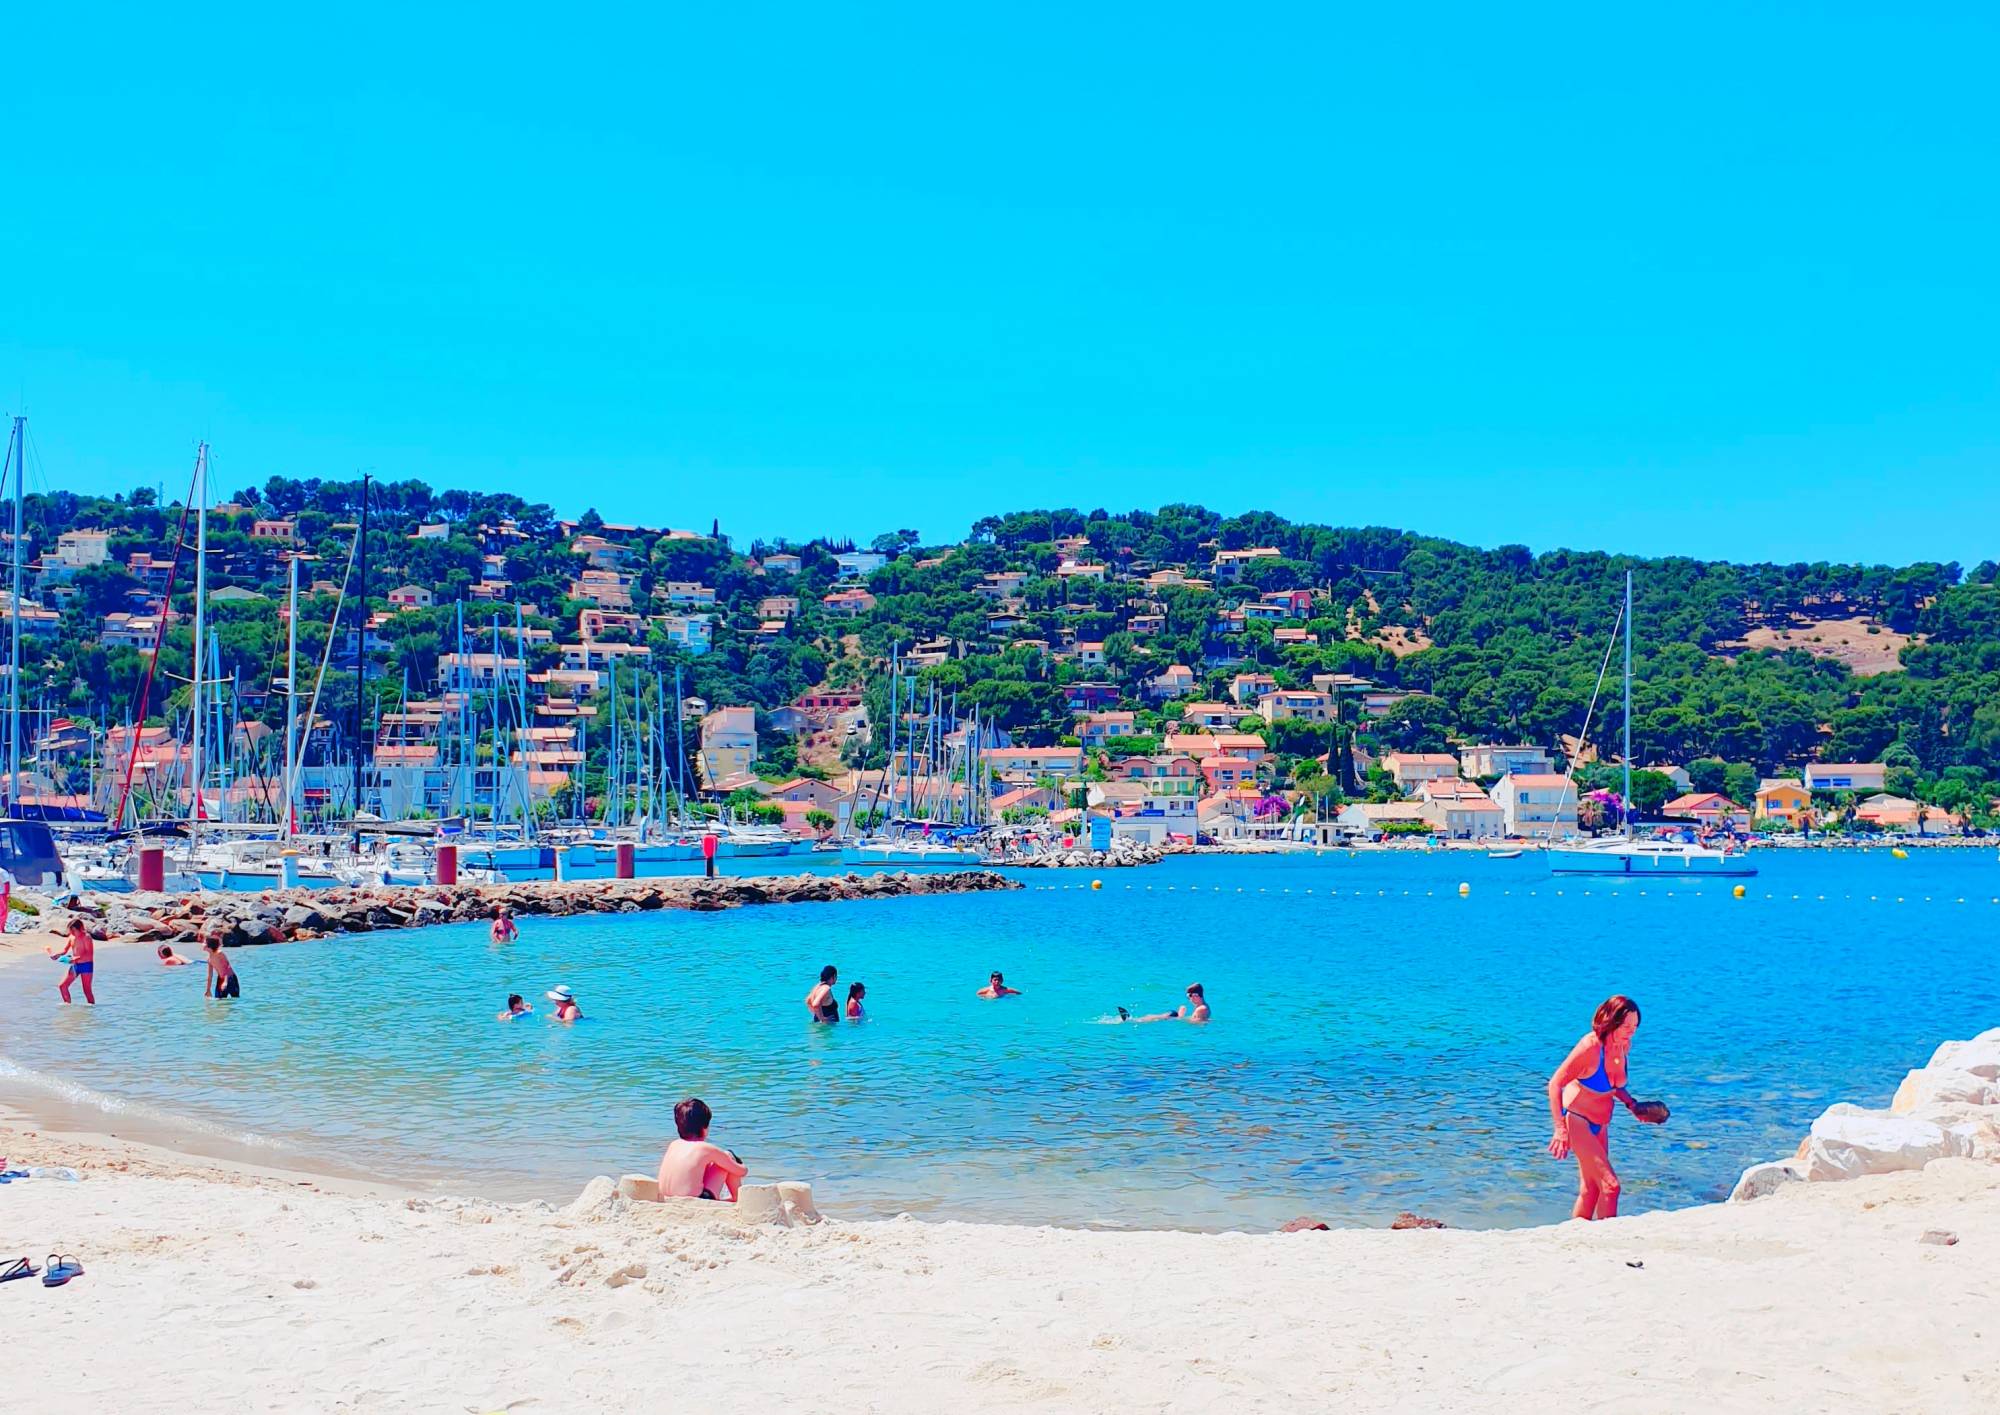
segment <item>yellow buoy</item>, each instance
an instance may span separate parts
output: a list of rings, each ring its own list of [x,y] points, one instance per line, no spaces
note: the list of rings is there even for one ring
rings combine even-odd
[[[1891,851],[1892,857],[1901,860],[1905,860],[1909,857],[1906,850],[1900,847],[1894,847]]]
[[[1102,880],[1093,880],[1090,886],[1092,890],[1100,890],[1102,887]]]
[[[1734,887],[1732,892],[1734,897],[1740,899],[1746,897],[1746,889],[1744,885],[1739,884]]]

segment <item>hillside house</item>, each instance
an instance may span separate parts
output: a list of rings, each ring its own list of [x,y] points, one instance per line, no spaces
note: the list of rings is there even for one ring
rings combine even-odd
[[[1761,781],[1755,796],[1755,813],[1759,817],[1795,830],[1808,828],[1812,820],[1810,793],[1796,780],[1770,778]]]
[[[1211,574],[1215,583],[1230,583],[1240,580],[1244,569],[1255,560],[1281,558],[1282,553],[1278,548],[1265,546],[1236,550],[1217,550],[1211,566]]]
[[[1460,748],[1458,754],[1461,773],[1468,778],[1497,777],[1515,773],[1540,774],[1551,772],[1552,764],[1548,751],[1539,747],[1530,745],[1479,744]]]
[[[1074,731],[1084,748],[1098,747],[1115,738],[1134,735],[1135,731],[1133,712],[1087,712],[1076,719]]]
[[[842,578],[861,579],[884,567],[890,558],[884,552],[855,550],[836,554],[834,558]]]
[[[1252,709],[1262,696],[1277,691],[1278,685],[1275,677],[1266,673],[1239,673],[1230,682],[1229,693],[1231,701],[1248,711]]]
[[[833,592],[823,597],[821,602],[826,611],[835,617],[854,618],[872,611],[876,605],[876,598],[864,589],[855,588]]]
[[[1319,723],[1330,722],[1333,717],[1333,700],[1328,694],[1307,690],[1278,690],[1261,695],[1257,700],[1257,712],[1268,722],[1296,720]]]
[[[1164,702],[1178,698],[1194,690],[1197,681],[1193,670],[1185,664],[1174,664],[1149,680],[1146,685],[1146,695],[1155,701]]]
[[[1705,829],[1730,829],[1749,826],[1750,818],[1748,811],[1720,793],[1699,792],[1680,795],[1664,804],[1663,814],[1669,817],[1691,819]]]
[[[701,719],[699,761],[705,784],[714,789],[730,778],[747,774],[757,754],[758,742],[754,708],[747,706],[733,706],[716,709]]]
[[[694,582],[668,581],[662,587],[662,594],[668,604],[685,608],[709,609],[714,606],[716,597],[714,588]]]
[[[1808,791],[1828,791],[1849,790],[1859,792],[1882,792],[1886,784],[1886,767],[1880,763],[1836,763],[1809,763],[1804,770],[1804,785]]]
[[[1392,775],[1399,791],[1411,796],[1422,783],[1446,777],[1457,777],[1459,762],[1454,755],[1443,753],[1424,753],[1390,752],[1381,758],[1381,766]]]
[[[1492,790],[1492,798],[1502,809],[1508,836],[1537,839],[1555,839],[1574,834],[1577,829],[1577,793],[1567,777],[1554,773],[1515,773],[1502,777]]]

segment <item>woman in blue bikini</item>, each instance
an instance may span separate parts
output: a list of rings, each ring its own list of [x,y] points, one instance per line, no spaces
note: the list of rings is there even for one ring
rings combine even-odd
[[[1637,1004],[1624,995],[1614,995],[1597,1007],[1590,1031],[1580,1040],[1550,1078],[1547,1088],[1554,1129],[1548,1152],[1557,1160],[1573,1154],[1579,1167],[1579,1190],[1572,1217],[1583,1219],[1616,1217],[1621,1183],[1608,1157],[1608,1127],[1615,1097],[1639,1118],[1655,1124],[1664,1119],[1664,1107],[1634,1101],[1625,1087],[1630,1046],[1641,1017]]]

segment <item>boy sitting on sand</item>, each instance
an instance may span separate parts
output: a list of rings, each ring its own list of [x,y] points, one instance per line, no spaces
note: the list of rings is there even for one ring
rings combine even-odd
[[[707,1141],[706,1136],[713,1115],[710,1109],[702,1100],[689,1097],[675,1106],[675,1121],[678,1137],[667,1145],[656,1177],[660,1198],[691,1197],[714,1200],[737,1201],[740,1182],[747,1174],[747,1167],[732,1152]]]

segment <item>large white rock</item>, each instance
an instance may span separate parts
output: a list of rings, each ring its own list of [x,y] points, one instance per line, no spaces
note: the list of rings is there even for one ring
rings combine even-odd
[[[1731,1202],[1741,1202],[1763,1197],[1788,1184],[1800,1182],[1804,1176],[1793,1165],[1781,1162],[1769,1162],[1752,1166],[1744,1171],[1729,1197]]]
[[[1813,1124],[1807,1146],[1805,1178],[1812,1181],[1843,1180],[1864,1175],[1918,1169],[1935,1159],[1972,1154],[1971,1137],[1927,1120],[1867,1109],[1843,1103],[1829,1108]]]
[[[2000,1027],[1982,1033],[1969,1040],[1943,1043],[1935,1051],[1926,1069],[1952,1069],[1971,1072],[1988,1080],[2000,1080]]]
[[[1980,1074],[1951,1064],[1933,1065],[1907,1073],[1891,1104],[1892,1113],[1902,1115],[1912,1114],[1932,1105],[1947,1104],[1985,1106],[2000,1104],[2000,1078]]]

